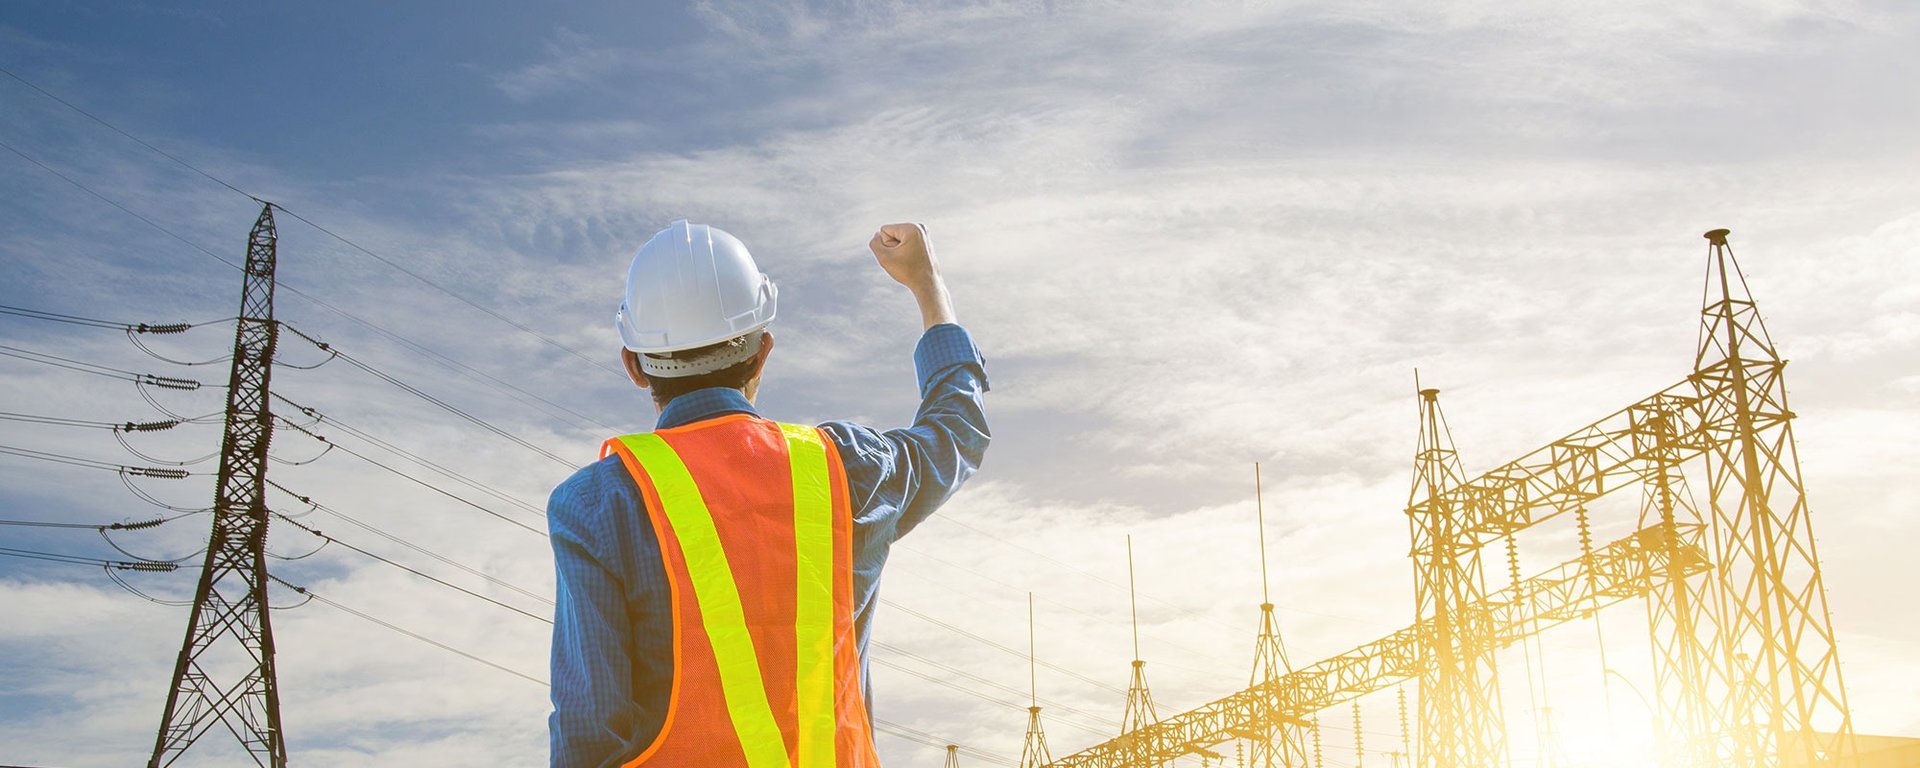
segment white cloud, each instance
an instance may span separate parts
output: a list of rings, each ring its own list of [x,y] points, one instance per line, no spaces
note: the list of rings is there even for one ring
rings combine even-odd
[[[546,59],[496,76],[494,86],[515,101],[526,101],[549,96],[591,81],[610,72],[622,64],[624,57],[618,49],[596,44],[589,35],[564,28],[556,29],[545,46]]]
[[[610,349],[609,310],[628,251],[667,219],[689,215],[739,232],[783,285],[782,335],[765,402],[778,417],[903,420],[911,409],[912,308],[862,253],[871,225],[913,217],[930,223],[962,313],[990,357],[995,447],[977,484],[901,545],[887,575],[886,599],[1014,648],[1024,647],[1024,591],[1039,591],[1042,659],[1115,687],[1126,683],[1122,536],[1135,534],[1144,588],[1142,645],[1165,714],[1225,693],[1246,675],[1257,587],[1246,464],[1264,461],[1276,594],[1297,664],[1357,645],[1412,619],[1404,506],[1414,435],[1412,369],[1443,395],[1470,472],[1498,464],[1681,378],[1692,358],[1704,228],[1728,225],[1776,339],[1792,359],[1800,437],[1843,639],[1872,635],[1848,670],[1863,706],[1896,707],[1920,630],[1899,606],[1910,569],[1887,542],[1910,540],[1913,327],[1919,151],[1896,110],[1833,131],[1874,141],[1827,142],[1827,128],[1796,120],[1805,92],[1751,88],[1772,61],[1791,60],[1813,72],[1883,61],[1891,89],[1903,71],[1882,46],[1913,18],[1887,6],[1785,3],[1605,4],[1537,12],[1503,3],[1221,4],[702,5],[702,16],[729,45],[694,45],[673,60],[707,78],[809,77],[723,118],[743,135],[580,160],[567,143],[658,136],[658,126],[614,114],[546,129],[495,125],[484,139],[522,143],[536,170],[313,184],[277,179],[297,208],[579,348]],[[539,689],[315,605],[278,618],[292,738],[309,760],[345,765],[536,763],[545,746]],[[644,426],[649,411],[637,392],[285,221],[289,280],[475,366],[613,424]],[[98,755],[47,754],[46,762],[120,764],[143,748],[182,617],[99,593],[55,595],[37,584],[9,587],[7,604],[36,619],[2,641],[36,649],[84,648],[101,620],[124,620],[144,651],[118,684],[115,660],[6,672],[53,697],[75,678],[132,700],[77,727],[30,717],[7,731],[68,728],[63,743],[104,745]],[[287,485],[538,592],[552,584],[542,542],[339,456],[276,473]],[[536,503],[563,471],[337,365],[275,379],[292,396]],[[324,594],[512,667],[543,675],[545,629],[336,550],[285,569]],[[285,316],[534,442],[588,458],[601,428],[543,415],[291,297]],[[1003,754],[1017,754],[1024,713],[877,666],[880,717]],[[1016,655],[887,608],[876,639],[1002,685],[961,684],[1018,705],[1026,670]],[[632,61],[564,28],[549,41],[546,59],[493,82],[513,100],[560,98]],[[1096,742],[1122,703],[1113,690],[1043,667],[1056,755]],[[102,162],[140,209],[171,211],[207,242],[230,242],[242,209],[169,198],[178,183]],[[1554,687],[1571,719],[1601,720],[1586,624],[1555,633]],[[24,411],[124,411],[125,391],[94,397],[42,372],[12,366],[5,388]],[[3,464],[8,489],[113,510],[122,492]],[[227,306],[232,279],[219,268],[168,279],[150,293],[196,292],[180,306]],[[95,249],[80,280],[106,294],[157,269]],[[16,228],[5,239],[14,252],[65,253],[79,238]],[[1634,660],[1634,607],[1606,625],[1616,667]],[[1529,542],[1528,570],[1569,556],[1571,539],[1558,529]],[[381,213],[382,196],[433,201],[436,222]],[[8,270],[38,287],[73,269],[14,261]],[[889,736],[889,760],[918,765],[934,755]],[[1367,730],[1393,732],[1391,703],[1371,698]],[[363,546],[368,536],[316,512],[322,528]],[[99,443],[35,432],[76,453],[104,453]],[[70,353],[142,366],[100,343]],[[948,672],[887,650],[879,656],[948,680]],[[1915,714],[1882,711],[1860,721],[1903,728]],[[1630,500],[1606,511],[1612,536],[1632,516]],[[278,447],[306,457],[314,446],[287,434]]]

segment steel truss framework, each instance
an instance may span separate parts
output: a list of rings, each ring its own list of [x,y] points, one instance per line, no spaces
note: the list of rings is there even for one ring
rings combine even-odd
[[[1422,636],[1432,631],[1430,619],[1263,684],[1231,695],[1137,731],[1139,740],[1153,746],[1147,764],[1156,764],[1189,754],[1204,754],[1207,748],[1237,737],[1271,717],[1310,725],[1313,713],[1419,676],[1425,666]],[[1653,591],[1669,568],[1665,559],[1669,551],[1658,530],[1639,532],[1596,551],[1589,566],[1576,559],[1488,596],[1465,611],[1490,628],[1490,642],[1496,646],[1512,644],[1529,633],[1589,615],[1606,606]],[[1115,768],[1142,764],[1115,740],[1055,761],[1052,766]],[[1681,570],[1690,576],[1706,569],[1705,552],[1682,548]]]
[[[1788,767],[1847,765],[1855,753],[1852,727],[1798,464],[1781,360],[1765,329],[1726,239],[1727,230],[1709,231],[1707,278],[1694,371],[1682,381],[1468,481],[1462,475],[1432,394],[1422,392],[1422,432],[1410,515],[1420,621],[1385,638],[1053,762],[1053,766],[1110,766],[1158,764],[1282,722],[1310,722],[1317,711],[1416,676],[1421,679],[1421,765],[1461,768],[1504,763],[1495,696],[1462,704],[1459,694],[1494,689],[1491,653],[1525,636],[1631,598],[1648,597],[1665,766]],[[1639,532],[1539,576],[1481,597],[1480,548],[1589,504],[1603,495],[1638,485],[1646,488]],[[1690,500],[1681,466],[1702,461],[1708,481],[1704,516]]]
[[[280,768],[286,765],[266,585],[265,542],[268,524],[264,493],[272,420],[268,405],[269,382],[278,329],[273,317],[277,235],[270,203],[263,208],[249,236],[241,310],[235,337],[212,529],[184,640],[177,661],[149,768],[173,765],[199,738],[218,725],[225,726],[258,765]]]

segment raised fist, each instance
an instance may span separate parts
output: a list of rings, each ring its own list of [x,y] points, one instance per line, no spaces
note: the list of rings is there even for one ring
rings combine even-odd
[[[894,279],[910,289],[917,290],[932,287],[939,279],[938,269],[933,250],[924,226],[916,223],[898,223],[882,225],[868,244],[880,266]]]

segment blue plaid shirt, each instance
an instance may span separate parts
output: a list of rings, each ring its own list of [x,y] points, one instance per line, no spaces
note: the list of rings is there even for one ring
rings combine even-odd
[[[578,470],[553,491],[547,507],[557,575],[557,598],[551,660],[551,764],[556,768],[601,768],[629,761],[654,740],[666,716],[672,671],[671,597],[659,549],[639,488],[615,455]],[[838,420],[821,425],[843,459],[855,518],[852,538],[855,623],[868,706],[873,700],[867,676],[866,655],[881,571],[892,545],[946,501],[977,468],[990,439],[981,404],[986,383],[983,358],[965,329],[944,323],[925,331],[913,353],[922,401],[911,427],[882,432]],[[655,428],[670,428],[732,413],[756,413],[740,391],[713,387],[675,397],[661,413]]]

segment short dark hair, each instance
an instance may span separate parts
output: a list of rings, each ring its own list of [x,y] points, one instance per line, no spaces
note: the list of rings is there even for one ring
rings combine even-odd
[[[757,356],[712,372],[682,377],[668,377],[649,374],[642,369],[642,375],[648,382],[648,389],[657,405],[664,407],[676,397],[696,390],[715,387],[743,389],[754,376]],[[746,344],[746,337],[742,336],[715,344],[673,353],[674,357],[697,357],[715,352],[731,346],[737,346]]]

